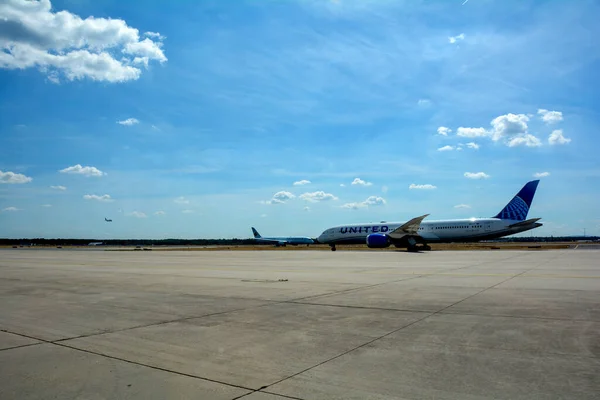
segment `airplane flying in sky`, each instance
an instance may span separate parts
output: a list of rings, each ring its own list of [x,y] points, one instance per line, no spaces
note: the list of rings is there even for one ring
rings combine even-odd
[[[270,243],[276,246],[285,246],[288,244],[293,245],[306,244],[307,246],[316,242],[312,238],[295,236],[289,237],[262,237],[254,227],[251,227],[255,240],[262,243]]]
[[[526,220],[539,180],[535,180],[527,183],[511,201],[496,215],[490,218],[478,218],[430,221],[422,222],[429,214],[414,218],[406,223],[389,223],[345,225],[333,227],[325,230],[317,239],[318,243],[329,244],[332,251],[336,251],[336,244],[366,244],[371,248],[384,248],[393,245],[397,247],[406,247],[409,251],[424,250],[431,250],[427,243],[458,242],[473,242],[498,238],[530,230],[543,225],[537,222],[540,218]]]
[[[105,216],[105,222],[112,222],[112,219],[107,219]]]

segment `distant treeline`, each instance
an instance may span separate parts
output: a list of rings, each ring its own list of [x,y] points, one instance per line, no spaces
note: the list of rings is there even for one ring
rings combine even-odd
[[[252,239],[155,239],[66,239],[26,238],[16,239],[0,238],[0,245],[28,245],[51,246],[86,246],[92,243],[100,243],[107,246],[210,246],[219,245],[223,246],[246,245],[252,245],[263,244],[256,242]],[[554,236],[552,237],[511,237],[494,240],[493,242],[571,242],[584,240],[588,241],[592,240],[596,241],[600,240],[599,236]]]

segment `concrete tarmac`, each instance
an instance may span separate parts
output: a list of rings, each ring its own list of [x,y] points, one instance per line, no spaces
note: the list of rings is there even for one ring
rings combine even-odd
[[[0,250],[0,399],[245,399],[249,400],[312,399],[598,399],[600,391],[600,250],[500,251],[437,251],[424,253],[352,251],[210,251],[128,252],[13,249]]]

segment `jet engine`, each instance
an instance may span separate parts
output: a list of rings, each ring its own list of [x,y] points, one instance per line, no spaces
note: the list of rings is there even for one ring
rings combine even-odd
[[[372,233],[374,234],[369,234],[366,238],[366,243],[369,248],[384,248],[389,247],[391,243],[387,235],[386,234],[376,233]]]

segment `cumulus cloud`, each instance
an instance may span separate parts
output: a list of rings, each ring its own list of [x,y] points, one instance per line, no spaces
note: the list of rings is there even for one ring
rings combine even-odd
[[[455,36],[448,37],[448,39],[449,43],[454,44],[465,39],[465,34],[463,33],[460,34]]]
[[[182,210],[182,213],[187,214],[195,213],[193,212],[195,211],[190,209],[189,209]]]
[[[440,135],[446,136],[453,131],[449,128],[444,126],[441,126],[437,128],[437,133]]]
[[[2,210],[4,212],[13,212],[20,211],[22,210],[18,208],[13,206],[9,206],[11,207],[7,207]]]
[[[446,146],[441,147],[436,150],[440,151],[451,151],[455,149],[455,147],[450,145],[446,145]]]
[[[437,188],[436,186],[429,184],[410,184],[409,187],[410,190],[432,190]]]
[[[160,210],[158,212],[157,210],[154,214],[154,215],[159,216],[164,216],[166,213],[164,211]]]
[[[295,186],[299,186],[306,185],[311,183],[311,181],[307,180],[299,180],[301,181],[297,181],[292,184]]]
[[[110,195],[106,194],[99,196],[100,195],[91,194],[93,195],[87,194],[82,197],[86,200],[94,200],[102,202],[110,202],[114,201],[111,197]]]
[[[382,190],[383,193],[387,193],[389,189],[387,186],[382,186],[381,190]]]
[[[430,100],[426,99],[419,99],[417,103],[419,107],[427,107],[431,105],[433,103]]]
[[[276,193],[272,196],[271,200],[265,201],[261,201],[261,203],[266,204],[283,204],[287,202],[287,201],[295,198],[296,196],[290,192],[286,191],[281,191]]]
[[[139,124],[139,120],[135,118],[128,118],[128,119],[117,121],[117,123],[123,125],[127,126],[131,126],[137,124]]]
[[[303,211],[307,211],[306,212],[310,211],[310,207],[309,206],[305,206],[304,208],[303,206]]]
[[[477,173],[469,172],[465,172],[464,175],[466,178],[471,179],[487,179],[491,176],[483,172],[475,172]]]
[[[52,207],[52,205],[50,204],[44,204],[42,205],[41,206],[41,207],[48,208]]]
[[[93,176],[98,177],[102,176],[107,174],[92,166],[83,166],[77,163],[76,165],[65,168],[59,171],[60,173],[71,174],[83,175],[87,177]]]
[[[134,211],[128,214],[127,215],[132,217],[139,218],[147,218],[147,215],[145,213],[137,211]]]
[[[366,200],[361,202],[347,203],[341,206],[343,208],[351,209],[356,210],[360,208],[363,208],[371,206],[378,206],[385,205],[387,201],[383,198],[378,196],[371,196],[366,199]]]
[[[52,81],[58,83],[62,75],[69,81],[87,78],[96,81],[121,82],[138,79],[142,72],[139,66],[147,66],[150,61],[165,63],[167,59],[162,49],[162,37],[156,33],[150,33],[142,40],[138,30],[130,26],[122,19],[88,17],[84,19],[66,10],[53,12],[50,0],[29,1],[25,0],[9,0],[0,2],[0,68],[9,69],[23,69],[36,67]]]
[[[64,186],[58,185],[56,186],[50,186],[51,189],[63,191],[64,191],[68,189]]]
[[[299,196],[301,199],[306,200],[312,202],[317,202],[333,200],[337,200],[338,198],[332,194],[331,193],[327,193],[323,191],[316,191],[314,192],[308,192],[303,194]]]
[[[489,133],[485,128],[481,127],[477,128],[469,127],[459,127],[457,130],[457,136],[471,138],[482,137],[489,136]]]
[[[493,141],[497,141],[504,138],[511,138],[513,137],[527,134],[528,130],[527,122],[529,121],[529,117],[524,114],[517,114],[509,113],[509,114],[498,116],[491,121],[492,129],[491,136]]]
[[[475,149],[479,149],[480,147],[477,143],[473,142],[468,142],[470,143],[466,143],[466,145],[468,148]]]
[[[351,185],[366,186],[371,186],[372,184],[373,183],[369,182],[363,180],[359,178],[355,178],[352,182]]]
[[[558,111],[551,111],[544,109],[538,109],[538,114],[543,121],[547,124],[553,124],[559,122],[563,120],[563,117],[562,112]]]
[[[513,138],[508,142],[508,146],[511,147],[519,146],[523,145],[529,147],[538,147],[542,145],[542,142],[536,137],[530,134],[525,134],[523,135],[517,136]]]
[[[548,172],[537,172],[532,175],[536,178],[541,178],[549,176],[551,174]]]
[[[459,205],[455,205],[454,208],[461,209],[470,209],[471,207],[470,205],[464,204],[457,204]]]
[[[185,197],[181,196],[173,200],[177,204],[189,204],[190,202]]]
[[[552,145],[567,144],[571,142],[571,139],[563,136],[563,131],[561,130],[554,130],[549,136],[548,141],[550,145]]]
[[[22,174],[16,173],[10,171],[4,172],[0,170],[0,184],[24,184],[32,181],[33,179],[29,177]],[[1,28],[1,22],[0,25]]]

